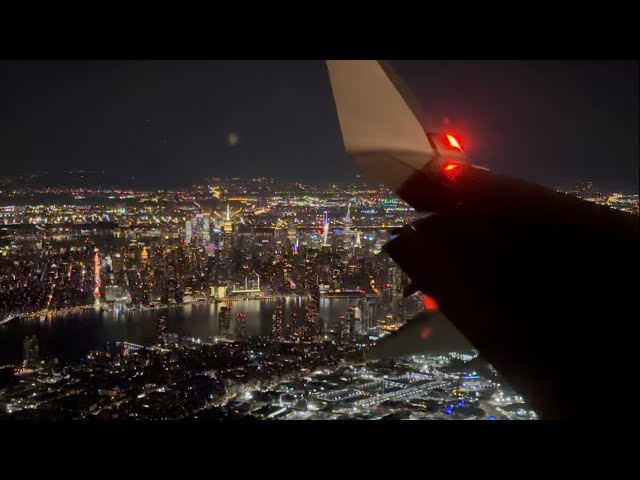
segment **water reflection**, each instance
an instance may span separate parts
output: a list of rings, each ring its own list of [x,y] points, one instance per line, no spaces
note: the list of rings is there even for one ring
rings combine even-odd
[[[22,342],[25,336],[38,335],[41,354],[47,357],[57,357],[62,360],[75,360],[93,348],[103,348],[108,342],[128,341],[145,345],[154,343],[157,338],[155,319],[160,313],[167,316],[166,326],[168,331],[184,336],[205,339],[225,333],[220,331],[219,316],[222,307],[228,306],[230,310],[229,334],[235,335],[238,331],[239,322],[246,321],[246,335],[251,336],[266,336],[272,333],[273,315],[279,304],[284,310],[283,321],[285,328],[293,318],[304,319],[306,300],[302,297],[289,297],[280,299],[239,301],[228,303],[194,304],[154,310],[101,312],[92,310],[57,318],[17,320],[0,328],[0,364],[18,362],[22,357]],[[335,324],[350,306],[357,306],[358,298],[320,298],[320,315],[325,323]],[[237,314],[246,315],[241,318]]]

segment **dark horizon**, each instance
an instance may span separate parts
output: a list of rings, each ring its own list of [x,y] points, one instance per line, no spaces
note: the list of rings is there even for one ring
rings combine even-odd
[[[150,192],[178,190],[187,190],[192,188],[205,186],[214,177],[224,181],[233,180],[248,181],[258,178],[271,178],[276,182],[287,184],[299,183],[305,185],[320,187],[331,185],[345,185],[360,180],[373,185],[377,185],[386,188],[377,181],[363,173],[357,172],[350,177],[322,182],[304,181],[292,179],[283,179],[267,175],[263,176],[241,176],[207,177],[191,181],[175,182],[168,184],[150,184],[139,178],[120,179],[106,172],[85,172],[92,174],[94,179],[99,177],[100,181],[83,180],[63,179],[67,171],[59,172],[55,181],[44,181],[54,177],[48,176],[49,172],[36,171],[29,174],[20,174],[14,177],[0,178],[0,183],[4,180],[21,178],[26,179],[32,176],[39,176],[37,180],[32,180],[20,182],[11,182],[12,186],[21,186],[29,188],[103,188],[130,189],[140,192]],[[546,185],[550,188],[562,190],[576,188],[585,183],[591,183],[596,190],[604,194],[613,193],[619,193],[629,195],[638,194],[638,190],[615,188],[604,186],[589,178],[583,178]],[[92,175],[87,176],[92,179]]]
[[[340,182],[354,178],[358,172],[344,152],[326,68],[322,61],[161,61],[0,61],[0,161],[2,178],[48,170],[58,174],[69,169],[105,171],[107,176],[128,184],[150,188],[188,187],[211,177],[269,177],[312,184]],[[638,193],[639,122],[638,64],[628,61],[392,61],[393,66],[418,99],[434,124],[459,133],[472,160],[491,169],[555,187],[586,179],[606,190]]]

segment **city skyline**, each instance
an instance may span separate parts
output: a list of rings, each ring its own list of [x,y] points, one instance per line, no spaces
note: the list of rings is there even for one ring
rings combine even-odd
[[[628,323],[637,283],[626,278],[635,261],[638,212],[638,70],[633,62],[572,61],[111,61],[0,61],[0,369],[0,420],[531,420],[598,416],[601,401],[592,395],[594,378],[612,380],[618,367],[606,362],[583,363],[598,351],[605,360],[619,357],[622,345],[610,321]]]
[[[386,187],[359,179],[339,185],[308,185],[265,178],[247,180],[216,178],[186,189],[156,191],[94,187],[39,187],[1,185],[0,236],[0,418],[33,419],[468,419],[538,419],[536,411],[487,363],[452,324],[418,293],[406,296],[409,279],[383,251],[394,229],[414,221],[417,213]],[[420,316],[420,340],[414,354],[382,361],[366,357],[370,347]],[[638,212],[638,197],[602,191],[585,181],[564,192],[625,211]]]
[[[367,360],[365,352],[376,339],[393,333],[423,307],[420,295],[404,296],[407,278],[381,251],[391,229],[412,219],[415,212],[384,187],[360,181],[340,187],[303,185],[258,178],[250,180],[210,179],[202,187],[159,193],[101,188],[42,188],[37,205],[30,201],[36,189],[18,186],[5,189],[11,204],[0,208],[0,419],[324,419],[411,418],[434,419],[536,419],[536,414],[506,385],[441,314],[431,319],[427,353],[392,363]]]

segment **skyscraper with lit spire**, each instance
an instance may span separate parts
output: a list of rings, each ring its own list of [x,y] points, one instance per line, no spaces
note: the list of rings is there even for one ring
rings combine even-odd
[[[350,231],[352,222],[350,213],[351,203],[349,201],[347,213],[344,219],[343,218],[344,224],[344,232],[348,234]]]
[[[328,213],[327,211],[324,211],[323,232],[323,242],[322,246],[325,247],[329,247],[328,240],[329,224]]]

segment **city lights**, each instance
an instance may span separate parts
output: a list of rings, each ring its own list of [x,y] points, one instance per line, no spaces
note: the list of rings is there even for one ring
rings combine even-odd
[[[73,414],[80,418],[228,418],[295,419],[383,418],[468,419],[537,419],[522,397],[508,388],[491,366],[466,368],[478,353],[461,350],[444,355],[428,354],[386,363],[368,361],[365,352],[375,342],[399,329],[418,311],[438,311],[437,301],[426,295],[403,296],[408,279],[380,249],[390,239],[389,226],[402,226],[415,219],[413,210],[385,188],[362,181],[324,186],[289,184],[269,179],[249,183],[238,179],[210,179],[207,185],[187,190],[162,192],[164,203],[155,202],[149,192],[97,189],[41,191],[41,202],[23,205],[17,201],[0,209],[0,225],[12,236],[0,249],[2,262],[1,323],[8,324],[19,318],[42,322],[42,327],[53,330],[69,328],[57,319],[73,316],[90,320],[98,309],[106,325],[139,317],[143,329],[157,329],[154,345],[134,335],[122,342],[91,343],[91,338],[81,339],[88,351],[63,369],[53,356],[43,356],[39,338],[28,335],[21,358],[12,358],[0,374],[19,379],[18,387],[0,390],[5,406],[2,413],[19,419],[42,411],[55,418],[65,417],[56,402],[75,397],[75,383],[82,372],[94,371],[96,386],[83,386],[96,394]],[[597,195],[592,188],[571,190],[589,199],[620,208],[637,208],[637,199],[618,194]],[[146,387],[97,386],[105,375],[118,375],[150,385]],[[429,326],[417,334],[426,347],[438,339],[438,328]],[[174,332],[176,314],[185,325],[199,326],[183,337]],[[75,199],[63,204],[46,200],[66,194]],[[202,363],[202,374],[191,370],[193,357]],[[446,164],[443,172],[455,172],[459,164]],[[205,321],[188,320],[191,315],[205,315]],[[108,202],[127,198],[127,207]],[[18,200],[22,192],[16,188],[10,196]],[[96,323],[96,339],[105,336]]]

